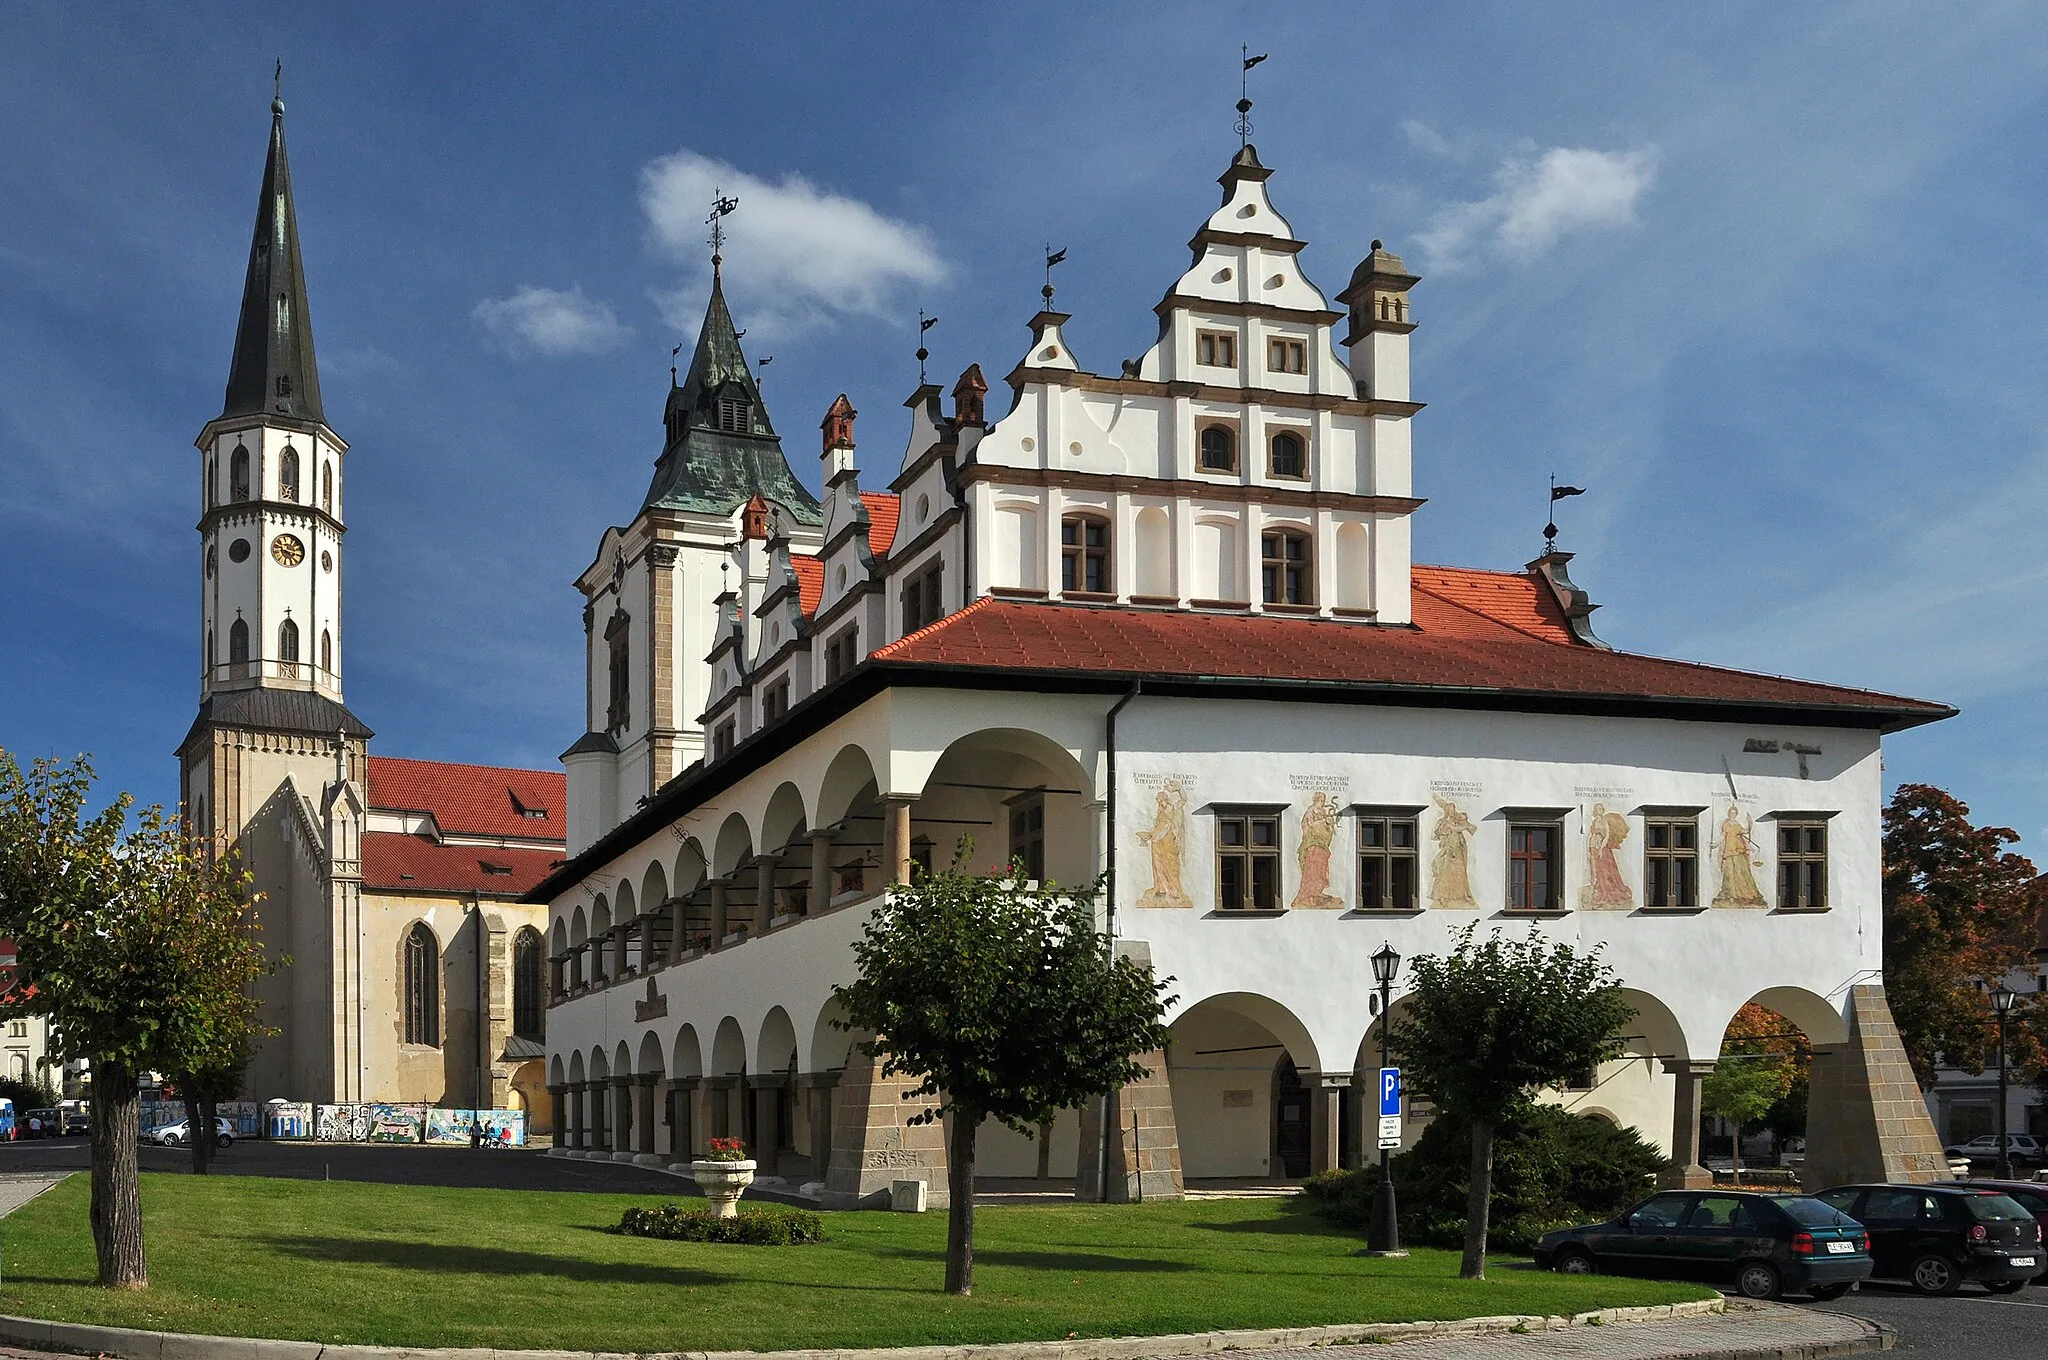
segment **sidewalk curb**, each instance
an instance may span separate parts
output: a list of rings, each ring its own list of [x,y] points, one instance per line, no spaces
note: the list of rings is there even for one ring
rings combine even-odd
[[[865,1349],[798,1349],[778,1351],[678,1351],[633,1357],[622,1353],[474,1348],[408,1348],[173,1333],[66,1323],[0,1314],[0,1344],[129,1360],[771,1360],[1065,1360],[1144,1360],[1255,1349],[1295,1349],[1359,1343],[1379,1344],[1447,1336],[1540,1332],[1713,1316],[1726,1311],[1725,1299],[1608,1309],[1568,1316],[1502,1315],[1448,1321],[1352,1324],[1270,1329],[1242,1329],[1153,1336]],[[1808,1360],[1889,1347],[1889,1343],[1838,1349],[1843,1343],[1805,1348],[1769,1348],[1716,1353],[1712,1360]]]

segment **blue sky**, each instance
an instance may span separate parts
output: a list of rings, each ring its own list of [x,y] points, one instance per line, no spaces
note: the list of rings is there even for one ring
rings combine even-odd
[[[1254,72],[1256,140],[1314,279],[1333,294],[1376,236],[1425,276],[1414,296],[1419,560],[1512,569],[1536,552],[1549,474],[1592,488],[1560,516],[1605,637],[1623,647],[1943,699],[1964,715],[1888,742],[1887,777],[1941,783],[2039,850],[2047,840],[2048,444],[2048,46],[2029,7],[1510,5],[853,6],[85,6],[15,2],[0,19],[0,745],[28,754],[92,751],[108,783],[167,800],[198,687],[197,430],[220,406],[265,141],[272,57],[285,59],[290,144],[328,417],[350,444],[347,697],[390,754],[547,766],[578,733],[580,608],[571,584],[606,525],[631,517],[657,455],[670,345],[691,339],[707,275],[698,229],[707,181],[737,192],[728,288],[794,466],[815,485],[816,421],[842,388],[862,410],[863,464],[881,471],[900,455],[919,306],[935,313],[933,375],[947,383],[971,360],[1000,376],[1021,356],[1046,240],[1068,249],[1059,298],[1080,361],[1108,373],[1152,340],[1152,305],[1178,274],[1231,151],[1240,41],[1272,58]]]

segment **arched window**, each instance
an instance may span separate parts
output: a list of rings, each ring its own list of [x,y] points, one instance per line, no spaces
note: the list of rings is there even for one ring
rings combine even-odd
[[[278,633],[278,657],[282,674],[288,677],[296,676],[299,657],[299,630],[295,621],[287,618],[280,625]]]
[[[212,508],[218,503],[217,470],[217,461],[210,455],[205,464],[205,478],[204,503],[207,508]]]
[[[295,502],[299,501],[299,473],[300,463],[297,451],[289,445],[282,451],[279,469],[280,487],[280,498],[286,501]]]
[[[629,617],[622,612],[615,612],[606,627],[605,634],[609,656],[607,731],[614,734],[626,730],[630,723],[630,678]]]
[[[1208,425],[1200,431],[1200,467],[1205,470],[1230,472],[1236,470],[1236,434],[1230,427],[1222,425]]]
[[[1305,444],[1300,435],[1291,431],[1281,431],[1272,437],[1269,448],[1269,475],[1277,477],[1301,478],[1307,475]]]
[[[438,995],[438,948],[434,935],[424,922],[415,924],[407,935],[404,948],[403,988],[404,1043],[438,1047],[440,1042]]]
[[[1313,602],[1310,540],[1305,533],[1281,530],[1262,534],[1262,595],[1265,603],[1306,605]]]
[[[321,635],[319,664],[321,670],[329,675],[333,673],[332,639],[330,630],[323,629]]]
[[[330,461],[323,464],[321,478],[321,507],[323,511],[331,515],[333,511],[333,486],[332,465]]]
[[[515,1036],[539,1041],[544,1038],[545,995],[544,990],[545,952],[541,935],[531,927],[525,927],[516,935],[513,948],[513,1032]]]
[[[249,450],[244,445],[238,444],[231,454],[230,467],[230,500],[239,502],[251,499],[251,462]]]
[[[249,630],[246,621],[238,617],[231,625],[229,643],[229,663],[236,668],[245,667],[249,659]],[[242,673],[238,668],[234,673],[238,675]]]
[[[210,681],[213,676],[213,668],[217,662],[217,657],[215,649],[215,630],[209,625],[206,633],[204,662],[206,678]]]
[[[1066,591],[1105,592],[1112,589],[1109,565],[1110,526],[1108,520],[1092,515],[1070,515],[1063,518],[1061,526],[1062,552],[1062,589]]]

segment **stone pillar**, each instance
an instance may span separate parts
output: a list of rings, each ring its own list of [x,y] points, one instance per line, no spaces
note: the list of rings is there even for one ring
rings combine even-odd
[[[623,979],[628,975],[628,939],[631,929],[631,920],[616,923],[610,933],[610,945],[612,960],[609,975],[614,982]]]
[[[734,1137],[732,1123],[732,1094],[739,1086],[741,1078],[736,1076],[707,1076],[703,1081],[709,1108],[708,1137]]]
[[[919,1082],[899,1076],[884,1078],[880,1072],[882,1060],[864,1055],[855,1048],[834,1091],[834,1107],[830,1117],[832,1142],[821,1205],[828,1210],[886,1206],[890,1183],[897,1179],[925,1179],[929,1206],[942,1207],[950,1204],[944,1131],[940,1121],[914,1126],[908,1121],[928,1107],[921,1101],[902,1099]]]
[[[759,1175],[777,1175],[781,1144],[778,1115],[781,1093],[788,1079],[783,1074],[765,1073],[749,1077],[750,1098],[753,1104],[755,1144],[750,1150],[759,1164]]]
[[[904,884],[910,881],[912,859],[911,810],[914,799],[892,797],[884,801],[884,866],[891,884]]]
[[[659,1077],[654,1073],[636,1075],[635,1083],[639,1089],[639,1103],[636,1152],[651,1156],[656,1152],[655,1090]]]
[[[1075,1198],[1082,1201],[1102,1200],[1103,1122],[1109,1121],[1107,1202],[1120,1203],[1183,1198],[1184,1187],[1167,1065],[1163,1049],[1138,1056],[1148,1075],[1123,1087],[1105,1100],[1090,1101],[1081,1108]]]
[[[1311,1145],[1311,1174],[1337,1170],[1341,1153],[1342,1102],[1348,1097],[1351,1073],[1325,1073],[1312,1076]]]
[[[634,1126],[633,1089],[636,1079],[630,1074],[613,1076],[610,1080],[614,1109],[613,1113],[614,1125],[609,1149],[615,1154],[624,1153],[630,1155],[633,1142]]]
[[[566,1102],[565,1098],[568,1088],[562,1084],[553,1084],[548,1087],[551,1105],[551,1122],[550,1126],[555,1146],[559,1148],[565,1148],[571,1145],[565,1120],[566,1112]]]
[[[831,868],[832,834],[829,830],[810,833],[810,860],[809,881],[805,911],[806,915],[820,914],[830,909],[834,888]]]
[[[765,936],[770,930],[774,914],[774,876],[778,861],[776,856],[758,856],[752,861],[756,874],[756,896],[750,933],[752,937]]]
[[[1673,1125],[1671,1152],[1673,1166],[1659,1177],[1659,1186],[1666,1189],[1680,1189],[1712,1187],[1712,1175],[1701,1163],[1701,1097],[1703,1078],[1714,1070],[1716,1063],[1710,1060],[1666,1059],[1663,1068],[1675,1078]]]
[[[730,881],[726,878],[716,878],[709,881],[710,907],[710,937],[708,948],[716,950],[721,947],[728,928],[728,912],[727,891]]]
[[[1946,1176],[1946,1158],[1900,1040],[1881,985],[1860,984],[1850,989],[1845,1016],[1849,1038],[1842,1044],[1814,1045],[1809,1098],[1808,1158],[1801,1170],[1801,1186],[1810,1190],[1850,1181],[1923,1183]]]
[[[668,1096],[670,1127],[670,1157],[672,1162],[688,1162],[699,1151],[695,1133],[698,1123],[693,1114],[701,1078],[687,1078],[673,1078],[668,1081]]]
[[[667,959],[671,964],[679,961],[685,949],[685,932],[687,921],[687,896],[678,896],[671,899],[667,906],[671,924],[671,933]]]
[[[804,1074],[800,1079],[801,1088],[809,1093],[808,1128],[813,1180],[824,1181],[830,1159],[833,1134],[832,1108],[840,1075],[836,1072]]]
[[[580,1150],[586,1146],[587,1131],[584,1110],[584,1102],[587,1083],[579,1082],[568,1084],[569,1121],[568,1146]]]
[[[587,1109],[586,1149],[592,1151],[607,1151],[609,1147],[607,1124],[606,1095],[607,1085],[604,1081],[596,1080],[585,1084],[585,1098]]]

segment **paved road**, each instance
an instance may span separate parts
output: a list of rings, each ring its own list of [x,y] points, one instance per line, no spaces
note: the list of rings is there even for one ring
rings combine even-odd
[[[2010,1296],[1993,1296],[1977,1286],[1967,1285],[1956,1296],[1927,1299],[1900,1285],[1868,1284],[1832,1304],[1810,1306],[1887,1323],[1898,1329],[1897,1353],[1918,1360],[2027,1360],[2048,1356],[2048,1289],[2037,1285]]]

